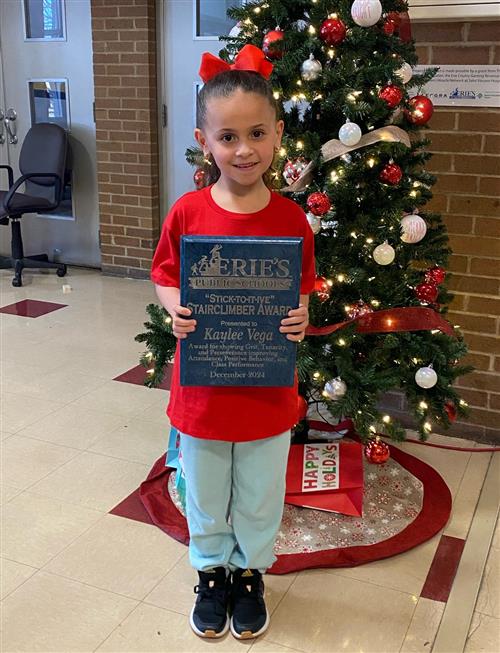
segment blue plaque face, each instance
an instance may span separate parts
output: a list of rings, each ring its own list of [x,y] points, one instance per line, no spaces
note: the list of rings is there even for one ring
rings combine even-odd
[[[181,236],[181,305],[192,309],[191,319],[197,319],[196,330],[180,341],[180,384],[186,386],[292,386],[294,382],[296,351],[296,343],[289,340],[279,330],[282,319],[288,317],[288,312],[299,305],[302,245],[302,238],[235,237],[218,236]]]

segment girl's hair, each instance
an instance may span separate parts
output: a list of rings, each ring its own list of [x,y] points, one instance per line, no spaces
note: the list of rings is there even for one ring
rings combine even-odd
[[[276,120],[281,114],[281,107],[274,98],[272,89],[268,81],[257,72],[237,70],[228,70],[216,75],[204,84],[197,97],[197,127],[203,129],[206,122],[207,104],[210,99],[216,97],[229,97],[240,88],[244,92],[257,94],[267,99],[270,105],[275,110]],[[212,184],[220,178],[220,172],[211,154],[209,159],[205,160],[204,167],[206,184]],[[272,165],[262,178],[268,187],[273,187],[275,183],[275,172]]]

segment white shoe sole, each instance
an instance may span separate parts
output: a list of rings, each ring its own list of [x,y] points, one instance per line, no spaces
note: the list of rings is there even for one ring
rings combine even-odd
[[[231,616],[230,626],[231,632],[234,637],[238,639],[252,639],[257,637],[261,635],[268,629],[270,621],[269,614],[266,607],[266,620],[264,624],[260,630],[255,632],[249,630],[238,633],[234,628],[233,622],[233,618]]]
[[[194,623],[193,619],[193,615],[195,606],[194,605],[191,611],[189,620],[191,628],[196,635],[203,638],[214,639],[222,637],[228,632],[229,628],[229,619],[226,618],[226,622],[223,631],[217,632],[212,629],[207,629],[204,631],[199,630]]]

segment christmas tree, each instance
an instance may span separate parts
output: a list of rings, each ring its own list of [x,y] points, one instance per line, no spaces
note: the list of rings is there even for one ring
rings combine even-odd
[[[447,428],[458,414],[465,414],[465,405],[452,385],[457,377],[471,370],[458,362],[467,351],[459,330],[446,322],[445,315],[452,297],[446,288],[446,266],[450,251],[445,227],[439,214],[422,211],[429,199],[435,178],[424,170],[429,142],[421,133],[433,112],[432,102],[418,91],[437,71],[433,68],[418,76],[412,73],[417,60],[405,1],[397,0],[271,0],[251,2],[227,12],[236,24],[219,55],[229,63],[247,42],[261,47],[274,65],[271,81],[277,101],[282,105],[285,130],[282,146],[274,165],[274,186],[303,207],[315,236],[317,283],[310,302],[310,327],[306,338],[298,347],[299,388],[305,417],[306,406],[321,405],[335,421],[348,415],[353,421],[356,432],[365,440],[377,432],[399,440],[405,436],[401,425],[378,407],[384,392],[396,389],[404,393],[422,439],[433,429]],[[142,361],[149,369],[148,385],[157,385],[176,345],[166,312],[150,304],[147,332],[136,337],[149,348]],[[213,170],[208,169],[199,149],[188,149],[187,158],[197,168],[194,179],[198,188],[211,181]]]

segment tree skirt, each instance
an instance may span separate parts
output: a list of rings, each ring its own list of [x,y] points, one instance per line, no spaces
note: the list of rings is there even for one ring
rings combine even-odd
[[[349,567],[392,556],[412,548],[429,539],[446,525],[451,511],[451,494],[442,477],[431,467],[417,458],[390,445],[391,458],[383,465],[374,465],[364,461],[365,484],[362,517],[349,516],[285,504],[284,514],[275,546],[276,562],[268,571],[277,575],[302,569],[320,567]],[[140,488],[141,500],[153,522],[165,532],[182,543],[189,544],[189,534],[184,512],[175,487],[175,471],[165,466],[165,456],[161,456]]]

